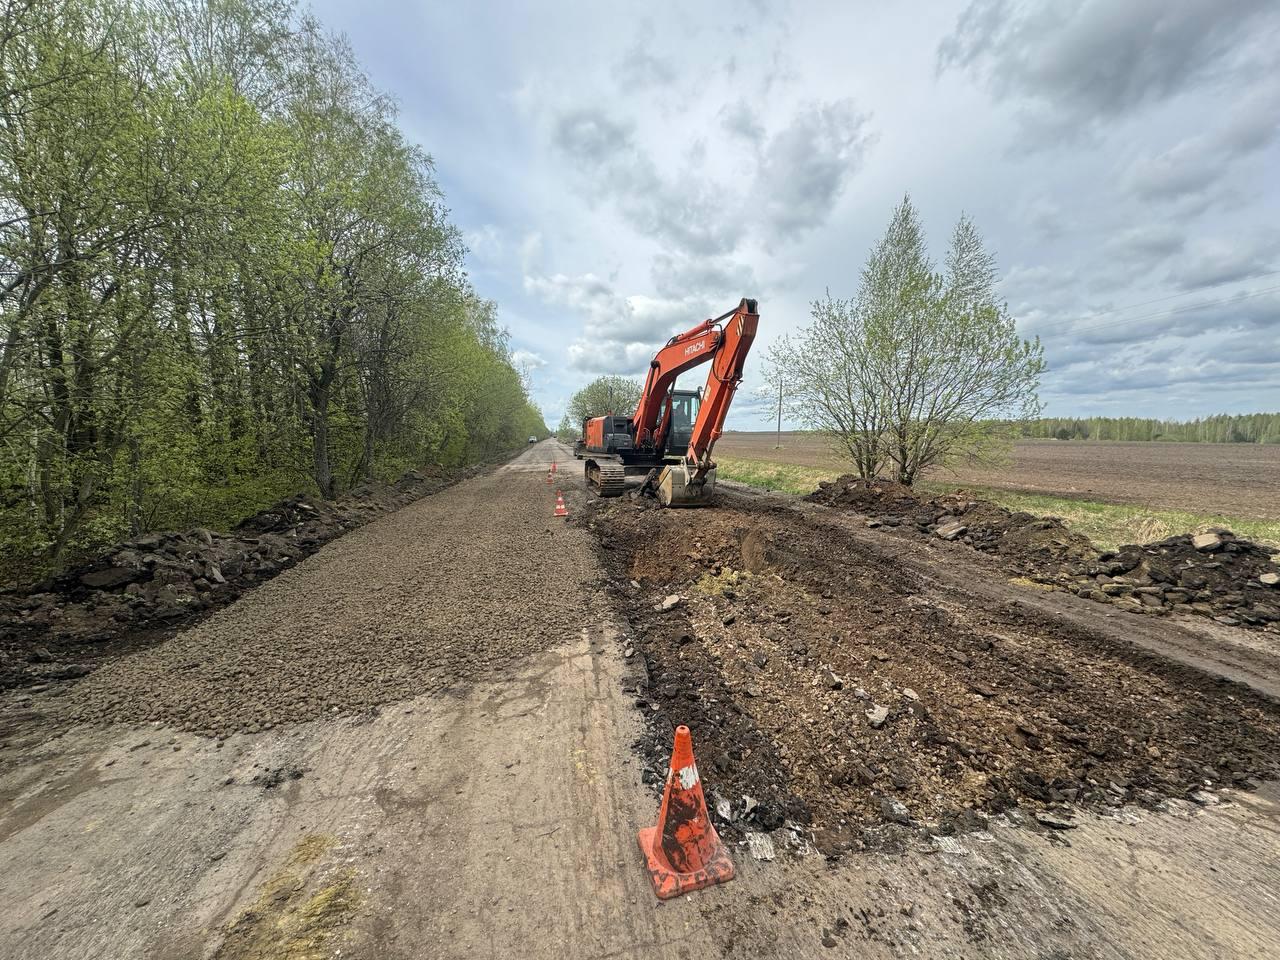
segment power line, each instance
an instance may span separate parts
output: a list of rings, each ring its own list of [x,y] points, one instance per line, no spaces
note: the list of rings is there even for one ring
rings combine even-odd
[[[1280,285],[1236,296],[1224,297],[1187,305],[1169,310],[1132,318],[1126,318],[1076,329],[1072,332],[1084,332],[1089,330],[1159,319],[1219,306],[1228,305],[1257,298],[1280,290]]]
[[[1141,316],[1072,328],[1068,332],[1072,334],[1089,332],[1129,324],[1161,319],[1214,307],[1238,303],[1280,291],[1280,285],[1236,296],[1220,298]]]
[[[1193,290],[1189,290],[1121,307],[1117,307],[1095,313],[1092,318],[1104,316],[1158,303],[1193,295],[1203,291],[1230,284],[1265,278],[1280,275],[1280,269],[1244,277],[1232,278],[1205,285]]]

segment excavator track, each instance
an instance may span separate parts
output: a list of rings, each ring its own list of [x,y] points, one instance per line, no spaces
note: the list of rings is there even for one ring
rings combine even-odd
[[[625,489],[625,469],[622,463],[609,461],[603,461],[591,459],[585,463],[585,477],[589,486],[601,497],[614,497],[622,495]]]

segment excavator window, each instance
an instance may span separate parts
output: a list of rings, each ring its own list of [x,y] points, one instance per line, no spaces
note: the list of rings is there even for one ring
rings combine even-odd
[[[670,398],[671,406],[670,426],[666,439],[665,448],[668,454],[682,454],[687,448],[692,437],[693,425],[696,419],[701,399],[701,390],[697,391],[673,391]]]
[[[674,430],[679,433],[690,433],[697,413],[698,399],[697,394],[683,393],[677,393],[672,395],[672,425]]]

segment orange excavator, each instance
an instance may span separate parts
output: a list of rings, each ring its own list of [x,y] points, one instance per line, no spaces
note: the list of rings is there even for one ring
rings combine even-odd
[[[638,492],[655,495],[664,506],[694,506],[707,504],[715,488],[716,468],[710,451],[719,437],[759,323],[756,300],[743,298],[738,307],[671,338],[651,361],[645,385],[634,413],[630,417],[609,415],[584,420],[582,439],[575,445],[575,455],[585,460],[586,482],[603,497],[622,495],[628,470],[647,474]],[[712,362],[705,388],[694,391],[675,390],[678,375],[706,361]]]

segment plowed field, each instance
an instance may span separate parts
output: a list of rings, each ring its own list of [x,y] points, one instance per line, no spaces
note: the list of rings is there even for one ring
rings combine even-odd
[[[969,466],[931,472],[927,479],[1055,496],[1269,520],[1280,519],[1280,445],[1113,442],[1030,440],[1016,442],[1011,463],[997,467]],[[811,434],[783,432],[780,450],[774,433],[726,433],[715,449],[720,456],[764,460],[844,471],[823,440]]]

